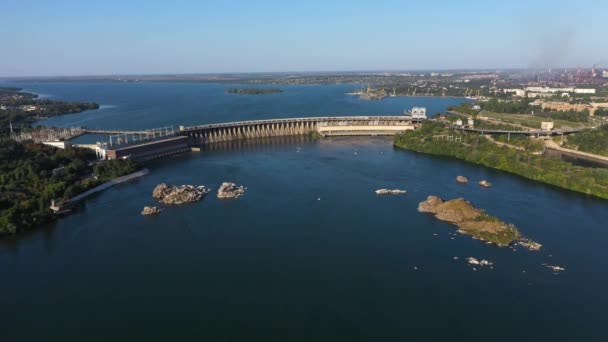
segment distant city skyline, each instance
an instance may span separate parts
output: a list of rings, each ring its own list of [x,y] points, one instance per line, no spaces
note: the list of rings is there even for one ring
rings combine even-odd
[[[116,75],[151,74],[199,74],[269,72],[325,72],[484,69],[590,67],[594,64],[608,69],[608,45],[604,43],[608,32],[608,3],[599,0],[576,4],[569,1],[515,1],[491,3],[477,0],[457,3],[445,1],[407,3],[402,1],[308,1],[304,3],[277,1],[241,1],[202,3],[195,1],[164,2],[160,1],[105,1],[101,3],[62,0],[52,1],[6,0],[0,3],[2,39],[0,57],[0,77]]]

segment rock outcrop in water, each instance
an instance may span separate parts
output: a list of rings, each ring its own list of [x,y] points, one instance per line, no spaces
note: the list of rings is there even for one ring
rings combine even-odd
[[[217,197],[221,199],[235,198],[239,197],[245,193],[245,188],[242,186],[238,186],[234,183],[228,182],[223,182],[218,191]]]
[[[460,175],[456,177],[456,181],[459,183],[468,183],[468,179],[465,177]]]
[[[404,190],[394,189],[393,190],[387,189],[379,189],[375,191],[376,194],[381,195],[391,195],[404,194],[408,191]]]
[[[492,185],[491,183],[486,180],[482,180],[478,182],[479,185],[483,187],[491,187]]]
[[[520,233],[515,226],[503,222],[496,218],[489,215],[482,210],[474,207],[471,203],[461,198],[446,201],[436,196],[428,196],[427,200],[419,204],[418,211],[434,214],[437,219],[449,222],[459,227],[459,232],[470,235],[478,239],[494,243],[500,246],[506,246],[521,237]]]
[[[153,191],[153,197],[158,199],[162,202],[166,204],[176,205],[195,202],[203,198],[203,197],[210,191],[203,186],[184,185],[176,186],[172,186],[162,183],[157,185]]]
[[[529,250],[533,251],[537,251],[541,249],[542,247],[542,245],[527,238],[522,238],[519,242],[518,240],[518,245],[519,245]]]
[[[145,216],[150,215],[154,215],[160,213],[162,210],[159,208],[155,206],[145,206],[140,214]]]
[[[493,264],[493,262],[483,259],[478,260],[477,258],[473,257],[468,257],[467,260],[468,263],[472,265],[481,266],[492,266]]]

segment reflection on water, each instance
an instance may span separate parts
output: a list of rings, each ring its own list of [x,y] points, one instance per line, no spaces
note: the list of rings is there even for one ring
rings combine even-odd
[[[274,150],[284,150],[285,147],[290,145],[295,146],[313,142],[315,139],[308,135],[294,135],[292,136],[268,137],[247,139],[235,140],[223,142],[218,142],[206,144],[201,147],[201,151],[216,152],[239,152],[243,151],[270,152]]]

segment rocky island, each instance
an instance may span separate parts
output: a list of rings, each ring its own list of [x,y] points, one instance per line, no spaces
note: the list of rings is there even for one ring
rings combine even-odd
[[[521,238],[521,234],[514,225],[505,223],[495,217],[489,215],[481,209],[476,208],[463,198],[459,198],[446,201],[436,196],[429,196],[426,200],[420,203],[418,207],[418,211],[434,214],[437,219],[449,222],[459,227],[459,232],[470,235],[481,240],[493,243],[502,246],[506,246]]]
[[[202,186],[185,185],[175,186],[168,185],[162,182],[161,184],[157,185],[153,191],[153,197],[160,200],[162,203],[167,204],[176,205],[195,202],[203,198],[210,190]]]
[[[481,186],[487,188],[492,186],[492,184],[486,180],[482,180],[477,183]]]
[[[460,175],[456,177],[456,181],[459,183],[468,183],[468,179],[465,177]]]
[[[146,216],[150,215],[154,215],[160,213],[162,210],[159,208],[155,206],[145,206],[140,214]]]
[[[238,186],[234,183],[228,182],[223,182],[218,191],[217,197],[221,199],[233,198],[237,198],[244,194],[246,189],[242,186]]]

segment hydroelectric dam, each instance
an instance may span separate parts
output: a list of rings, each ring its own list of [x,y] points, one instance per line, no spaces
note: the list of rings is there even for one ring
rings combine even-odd
[[[233,122],[185,127],[180,125],[178,135],[189,136],[193,145],[243,139],[308,134],[316,133],[323,136],[391,135],[408,130],[414,130],[417,123],[405,116],[345,116],[343,117],[316,117],[261,120]]]
[[[179,126],[178,130],[164,130],[164,134],[160,136],[156,133],[148,134],[144,131],[125,131],[123,135],[119,130],[108,130],[108,134],[114,134],[110,141],[117,142],[107,145],[102,157],[109,159],[124,158],[128,157],[141,160],[153,159],[180,153],[201,147],[208,144],[237,140],[261,138],[317,134],[321,136],[371,136],[392,135],[409,130],[415,130],[421,122],[409,116],[337,116],[335,117],[311,117],[258,120],[231,122],[193,126]],[[102,130],[84,129],[96,134],[102,133]]]

